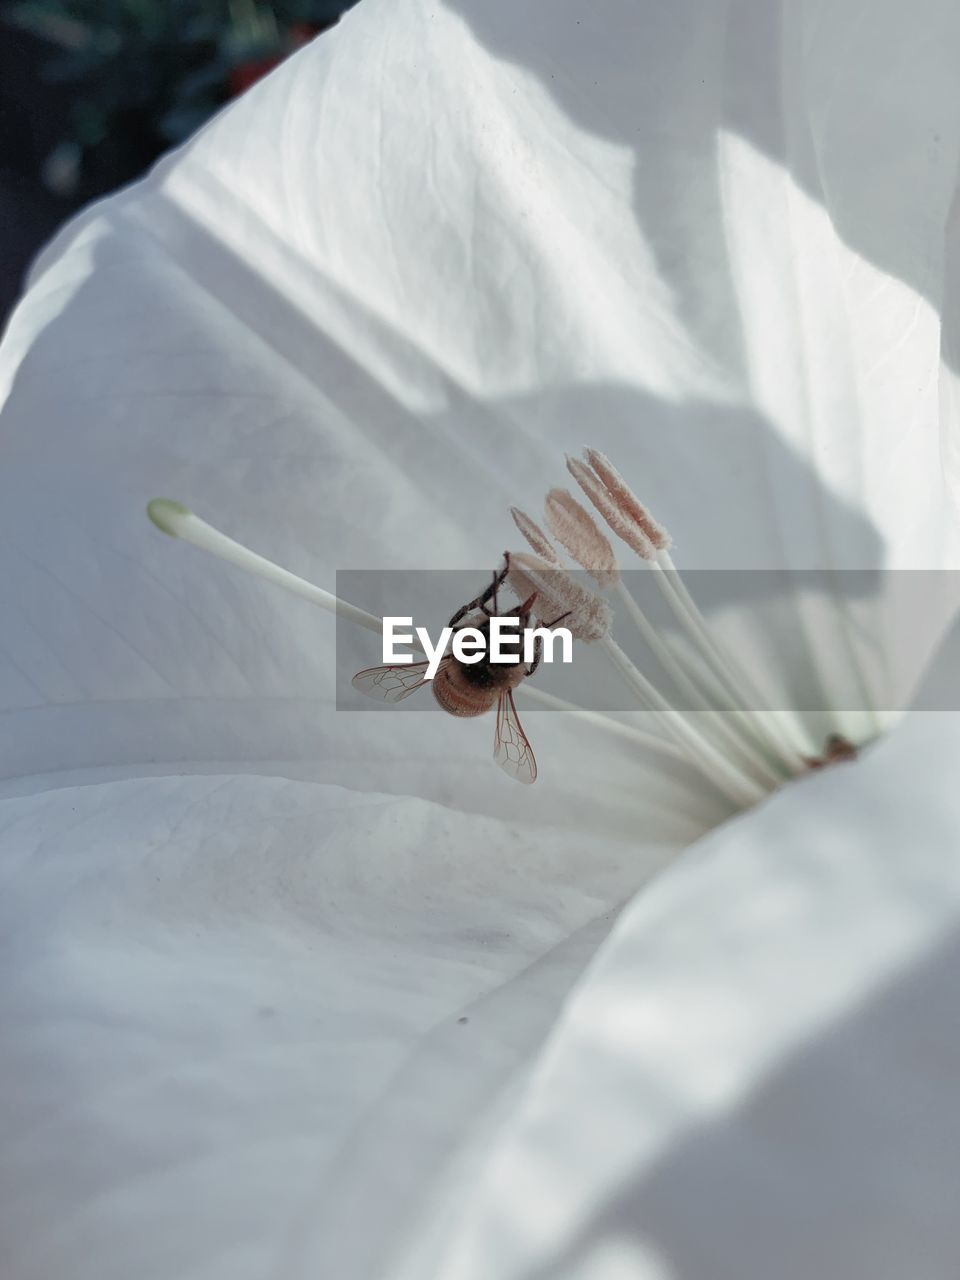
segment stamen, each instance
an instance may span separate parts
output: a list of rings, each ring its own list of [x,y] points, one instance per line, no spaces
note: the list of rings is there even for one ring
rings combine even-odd
[[[536,591],[538,597],[538,617],[549,617],[551,612],[570,615],[563,620],[574,637],[586,641],[601,641],[620,673],[624,676],[645,709],[651,712],[687,758],[724,794],[739,806],[756,803],[769,790],[720,753],[706,737],[683,715],[677,712],[607,633],[612,620],[609,606],[604,599],[584,589],[565,571],[525,553],[507,553],[509,563],[508,582],[521,598]]]
[[[618,585],[619,594],[628,612],[646,643],[677,686],[691,702],[691,709],[697,706],[710,711],[709,704],[704,704],[704,672],[698,668],[686,669],[670,648],[661,638],[622,581]],[[763,752],[757,749],[749,737],[743,738],[722,718],[712,718],[710,723],[715,737],[721,739],[726,748],[738,757],[751,774],[774,786],[779,786],[790,774],[789,770],[775,771]]]
[[[707,664],[706,674],[716,692],[730,699],[741,708],[762,708],[763,698],[747,675],[717,643],[710,631],[709,626],[686,587],[668,552],[663,550],[652,565],[656,575],[655,580],[674,615]],[[754,715],[740,709],[735,713],[757,742],[763,744],[794,775],[801,769],[809,746],[797,740],[791,720],[777,716],[774,722],[779,729],[779,734]]]
[[[566,460],[567,469],[612,531],[644,560],[654,561],[658,549],[647,534],[643,525],[634,519],[631,513],[622,509],[596,475],[583,462],[568,456]]]
[[[612,546],[585,508],[567,491],[555,487],[548,494],[544,505],[548,527],[572,557],[602,586],[617,584],[627,608],[651,649],[685,695],[697,702],[702,702],[701,693],[641,611],[639,606],[621,582]],[[764,756],[737,735],[723,720],[712,719],[711,730],[754,776],[767,785],[778,786],[786,777],[772,769]],[[544,568],[561,564],[546,535],[532,520],[517,508],[510,508],[514,520],[534,550],[544,550]],[[516,555],[512,586],[524,595],[534,589],[546,594],[540,580],[522,571],[523,556],[518,567]],[[666,536],[631,494],[633,515],[640,514],[661,545],[666,545]],[[606,458],[597,452],[597,457],[612,485],[619,483],[622,490],[627,488]],[[574,608],[570,586],[576,586],[566,574],[553,569],[551,576],[568,588],[567,602]],[[652,684],[647,682],[662,708],[676,715]],[[551,600],[559,606],[559,592],[554,592]]]
[[[579,720],[631,741],[647,749],[687,762],[686,753],[671,742],[623,723],[603,713],[586,709],[554,695],[538,687],[530,681],[524,681],[514,690],[515,696],[521,696],[544,707],[574,715]]]
[[[584,452],[585,458],[607,490],[614,502],[627,518],[635,522],[643,531],[650,543],[659,551],[667,551],[671,545],[671,539],[667,531],[655,521],[605,455],[594,448],[587,448]]]
[[[529,516],[517,507],[510,507],[510,513],[518,529],[536,555],[549,564],[557,568],[562,568],[562,563],[546,534]]]
[[[673,730],[674,740],[680,740],[717,783],[719,759],[740,779],[732,787],[774,786],[804,770],[809,748],[788,718],[762,712],[763,702],[748,677],[717,643],[668,554],[671,542],[668,532],[651,515],[607,457],[597,449],[586,448],[582,459],[566,458],[567,469],[612,532],[638,554],[656,575],[655,580],[693,650],[681,654],[658,635],[623,582],[614,577],[624,604],[654,655],[680,690],[691,700],[691,710],[699,709],[711,715],[701,734],[638,672],[608,636],[604,636],[604,645],[646,704],[659,711]],[[600,563],[603,570],[593,575],[603,586],[611,581],[601,575],[616,569],[611,548],[609,560],[604,554],[609,545],[588,513],[562,490],[550,490],[546,506],[548,528],[578,563],[591,571]],[[593,547],[588,529],[595,530],[603,540],[602,548]],[[726,755],[718,755],[710,739],[722,745]]]
[[[550,490],[545,501],[545,512],[548,528],[573,559],[603,588],[613,585],[619,581],[619,572],[612,546],[586,509],[566,490],[555,488]]]
[[[652,684],[638,669],[615,641],[608,635],[603,638],[603,645],[614,664],[642,701],[685,753],[718,788],[738,805],[752,805],[764,797],[769,789],[762,786],[722,755],[685,716],[674,709]]]
[[[588,447],[584,452],[586,463],[567,457],[567,467],[612,530],[658,573],[656,580],[675,616],[705,662],[707,676],[713,693],[730,698],[741,708],[761,707],[762,701],[749,680],[718,647],[703,618],[682,582],[669,553],[671,541],[668,533],[648,512],[607,457],[598,450]],[[779,734],[742,709],[734,713],[742,728],[755,745],[772,754],[782,768],[792,774],[802,767],[805,745],[798,742],[779,720]]]
[[[563,624],[575,638],[588,642],[604,639],[609,629],[612,618],[610,607],[606,601],[578,584],[565,570],[556,568],[537,557],[527,553],[507,553],[509,564],[507,579],[520,598],[536,593],[537,597],[536,612],[539,619],[549,622],[564,615]]]

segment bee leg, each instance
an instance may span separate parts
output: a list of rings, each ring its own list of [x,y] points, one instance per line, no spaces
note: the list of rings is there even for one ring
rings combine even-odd
[[[486,617],[490,618],[496,615],[498,611],[498,606],[497,593],[500,580],[496,571],[494,571],[490,594],[487,598],[491,601],[490,605],[483,601],[479,601],[479,607]]]
[[[503,567],[499,570],[494,572],[491,591],[492,601],[492,609],[490,612],[490,617],[499,613],[498,594],[500,587],[506,579],[509,569],[509,553],[504,553],[504,562]]]
[[[534,647],[534,655],[532,663],[526,668],[526,676],[528,677],[534,674],[541,662],[543,653],[543,641],[542,636],[537,635],[535,640]]]
[[[492,616],[490,610],[486,608],[487,601],[493,598],[495,609],[498,589],[506,577],[509,566],[508,560],[505,556],[505,565],[499,572],[495,572],[491,584],[486,590],[455,613],[448,624],[452,628],[469,613],[479,608],[488,616]]]
[[[492,607],[488,608],[484,605],[481,606],[488,617],[499,616],[499,608],[498,595],[499,589],[505,580],[509,571],[509,552],[504,552],[504,565],[499,571],[495,571],[492,586]]]
[[[504,580],[507,572],[506,564],[503,569],[499,571],[494,571],[492,586],[492,606],[489,610],[485,609],[489,616],[493,616],[499,613],[498,592],[500,586]]]

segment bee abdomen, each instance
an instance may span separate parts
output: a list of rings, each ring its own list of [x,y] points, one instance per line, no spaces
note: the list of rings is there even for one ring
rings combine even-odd
[[[441,707],[450,714],[461,717],[473,717],[483,714],[492,707],[498,696],[497,690],[490,686],[482,687],[468,683],[460,674],[458,669],[448,667],[440,670],[432,682],[434,696]]]

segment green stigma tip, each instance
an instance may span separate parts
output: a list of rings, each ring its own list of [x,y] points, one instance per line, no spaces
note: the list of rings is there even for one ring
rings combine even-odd
[[[164,498],[154,498],[147,506],[147,514],[155,526],[163,532],[174,537],[178,536],[178,521],[191,514],[188,508],[172,500]]]

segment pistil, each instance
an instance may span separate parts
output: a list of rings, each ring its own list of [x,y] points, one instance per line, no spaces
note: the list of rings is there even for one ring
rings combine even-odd
[[[228,536],[181,504],[170,499],[156,498],[148,504],[147,513],[154,525],[165,534],[184,541],[352,623],[383,637],[383,620],[284,568]],[[577,705],[539,689],[529,682],[523,682],[516,693],[545,708],[562,712],[644,749],[675,758],[682,757],[682,752],[669,742],[603,714]]]

